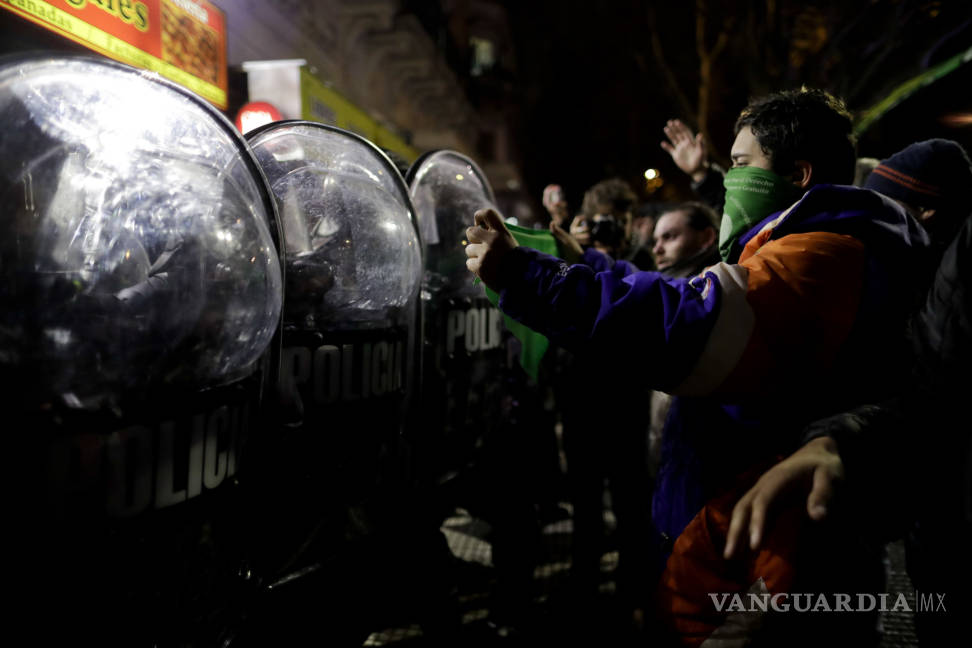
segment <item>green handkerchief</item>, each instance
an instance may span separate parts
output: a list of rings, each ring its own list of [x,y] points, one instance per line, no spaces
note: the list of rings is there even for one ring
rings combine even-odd
[[[507,327],[521,343],[520,363],[526,373],[536,380],[541,359],[549,346],[548,338],[505,315],[504,320]],[[548,230],[536,230],[507,224],[507,227],[517,241],[518,245],[531,248],[550,255],[557,256],[558,252],[556,240]],[[493,305],[498,307],[499,295],[484,285],[486,297]]]

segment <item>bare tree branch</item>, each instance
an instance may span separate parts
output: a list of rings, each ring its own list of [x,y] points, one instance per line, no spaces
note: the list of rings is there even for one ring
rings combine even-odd
[[[696,114],[690,101],[679,85],[672,67],[667,64],[660,39],[653,7],[649,4],[647,10],[650,40],[655,63],[671,93],[674,97],[681,113],[686,119]]]
[[[726,47],[729,41],[729,35],[734,28],[735,18],[731,17],[725,20],[712,48],[707,47],[706,31],[708,14],[707,0],[696,0],[695,32],[696,48],[699,59],[698,111],[697,116],[698,130],[710,144],[709,150],[713,150],[711,136],[709,130],[709,120],[712,90],[712,72],[714,64]]]

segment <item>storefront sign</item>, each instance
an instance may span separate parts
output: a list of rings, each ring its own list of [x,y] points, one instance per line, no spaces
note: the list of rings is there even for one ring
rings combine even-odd
[[[409,145],[399,136],[377,122],[365,112],[331,88],[327,86],[304,67],[300,68],[300,82],[302,114],[300,118],[334,125],[340,128],[359,134],[382,148],[394,151],[410,162],[418,158],[418,151]]]
[[[235,124],[240,132],[245,134],[259,127],[272,122],[282,120],[284,115],[273,105],[267,102],[249,102],[240,108],[235,119]]]
[[[154,71],[184,86],[223,109],[227,107],[226,27],[225,16],[221,10],[205,0],[0,0],[0,7],[13,12],[37,24],[109,57],[134,66]]]

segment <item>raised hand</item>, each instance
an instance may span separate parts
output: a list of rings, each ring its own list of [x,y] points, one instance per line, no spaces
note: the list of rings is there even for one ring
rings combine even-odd
[[[551,184],[544,189],[542,202],[551,217],[551,221],[559,225],[563,226],[569,218],[567,203],[561,185]]]
[[[708,166],[708,159],[705,142],[701,133],[694,135],[684,123],[677,119],[673,119],[668,121],[664,129],[668,141],[663,141],[660,145],[672,158],[676,165],[696,182],[700,182],[705,176]]]

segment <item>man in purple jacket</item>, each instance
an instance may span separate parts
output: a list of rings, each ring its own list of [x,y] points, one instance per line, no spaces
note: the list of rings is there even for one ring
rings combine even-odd
[[[647,386],[677,394],[665,433],[662,462],[653,507],[653,522],[658,535],[663,607],[681,611],[665,621],[683,640],[711,636],[725,620],[706,601],[706,587],[719,587],[724,581],[699,572],[700,557],[692,554],[703,542],[714,542],[705,526],[706,507],[739,487],[739,476],[793,448],[805,423],[884,392],[898,377],[904,318],[914,303],[913,269],[929,243],[923,230],[899,206],[873,192],[830,184],[851,182],[854,170],[854,147],[849,116],[839,101],[819,90],[778,93],[752,103],[738,119],[720,238],[723,260],[692,279],[670,279],[653,272],[632,272],[624,263],[600,273],[516,246],[496,212],[477,212],[475,226],[468,229],[467,266],[499,294],[501,310],[567,348],[595,349],[640,365]],[[755,581],[737,585],[785,589],[793,584],[791,561],[775,572],[755,573]],[[721,545],[705,555],[721,560]],[[697,611],[684,602],[700,600]]]

